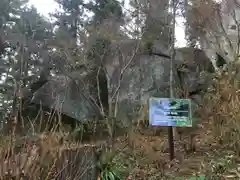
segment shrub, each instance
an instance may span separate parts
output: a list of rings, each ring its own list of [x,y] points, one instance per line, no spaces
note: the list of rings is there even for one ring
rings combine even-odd
[[[94,173],[93,164],[95,163],[94,158],[94,148],[90,146],[84,146],[81,144],[63,142],[65,143],[60,142],[61,136],[57,133],[51,133],[47,134],[35,135],[25,137],[9,136],[0,136],[0,179],[4,180],[17,179],[23,178],[29,180],[39,179],[48,180],[55,178],[72,179],[86,179],[87,175],[89,177],[87,179],[95,179],[92,177],[97,175]]]
[[[222,148],[226,148],[236,150],[236,152],[240,153],[240,141],[239,143],[240,135],[240,83],[239,85],[240,77],[240,71],[239,73],[240,66],[235,64],[231,64],[219,70],[216,76],[213,80],[212,86],[206,94],[204,98],[203,105],[201,109],[200,109],[203,120],[208,119],[208,122],[211,128],[211,133],[212,133],[217,144],[221,146]]]

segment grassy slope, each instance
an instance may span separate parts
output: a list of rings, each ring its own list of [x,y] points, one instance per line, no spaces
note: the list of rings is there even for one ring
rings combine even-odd
[[[168,155],[168,144],[166,128],[161,128],[159,135],[152,135],[157,129],[145,128],[140,129],[135,127],[125,135],[115,139],[114,148],[117,153],[114,159],[114,163],[125,173],[125,179],[148,180],[173,179],[177,177],[190,177],[194,175],[206,175],[208,179],[240,179],[239,161],[240,149],[240,95],[238,91],[239,87],[236,76],[226,74],[221,76],[216,80],[212,90],[207,93],[204,99],[202,107],[198,109],[201,119],[200,124],[195,128],[188,128],[182,129],[183,134],[181,140],[176,140],[175,145],[176,159],[170,163]],[[77,144],[63,138],[65,135],[54,134],[13,138],[9,136],[2,136],[0,139],[0,174],[1,178],[10,168],[15,173],[22,171],[14,161],[9,161],[8,154],[17,159],[22,158],[21,164],[26,174],[30,174],[36,180],[41,172],[38,167],[45,167],[45,175],[49,178],[55,165],[54,163],[59,157],[59,152],[63,149],[73,149],[84,145],[80,143]],[[194,134],[194,141],[196,148],[196,152],[188,152],[189,142],[187,138]]]
[[[194,175],[206,175],[208,179],[240,179],[240,157],[239,159],[240,151],[240,98],[238,78],[237,74],[228,73],[228,68],[226,72],[216,76],[212,89],[205,96],[202,107],[198,109],[199,113],[201,116],[201,120],[197,127],[192,129],[183,129],[183,139],[175,141],[175,145],[176,159],[172,162],[169,161],[168,152],[168,145],[167,132],[163,132],[157,136],[152,135],[143,130],[140,134],[139,131],[130,133],[129,132],[128,137],[121,137],[116,144],[116,147],[119,151],[119,157],[127,167],[125,168],[130,170],[131,178],[138,180],[145,179],[149,180],[170,179],[174,177],[190,177]],[[186,148],[189,144],[188,138],[192,135],[195,135],[196,152],[188,152]],[[229,71],[234,71],[230,67]]]

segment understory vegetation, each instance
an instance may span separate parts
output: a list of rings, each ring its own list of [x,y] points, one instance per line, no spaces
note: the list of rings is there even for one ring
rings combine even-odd
[[[202,179],[200,180],[240,179],[240,66],[237,62],[239,55],[234,53],[239,51],[240,43],[234,44],[229,37],[225,42],[222,38],[227,37],[228,29],[216,29],[230,26],[227,22],[222,22],[215,11],[221,5],[212,0],[166,0],[131,0],[127,3],[119,0],[54,0],[57,5],[56,10],[48,15],[43,15],[26,0],[0,0],[0,180],[141,180]],[[177,98],[188,98],[192,100],[193,119],[194,123],[193,127],[177,127],[174,136],[175,158],[169,161],[169,152],[168,127],[151,127],[149,117],[149,97],[168,97],[173,95]],[[186,47],[175,47],[175,20],[180,16],[186,19]],[[208,50],[217,54],[216,72]],[[239,28],[239,24],[231,25],[231,32]],[[238,33],[230,36],[240,38]],[[207,47],[216,40],[217,44]],[[235,18],[233,22],[239,23]],[[231,2],[231,6],[237,5]],[[233,63],[228,62],[232,58]]]
[[[1,164],[0,173],[1,179],[13,179],[19,177],[30,179],[46,179],[59,178],[64,173],[66,173],[65,166],[69,166],[69,161],[64,165],[58,161],[60,157],[78,159],[77,154],[81,154],[81,161],[76,164],[88,164],[90,167],[80,167],[75,164],[71,164],[66,171],[73,171],[75,175],[68,178],[71,179],[77,179],[92,169],[93,164],[98,170],[98,177],[104,179],[134,179],[139,180],[150,179],[154,180],[165,179],[190,178],[196,177],[208,179],[236,179],[240,178],[240,155],[239,151],[240,141],[240,122],[239,120],[240,110],[238,106],[240,98],[238,78],[239,74],[238,69],[234,65],[229,67],[219,71],[215,76],[213,85],[204,96],[204,102],[196,110],[201,116],[199,122],[196,127],[190,128],[182,128],[182,136],[181,140],[176,140],[175,145],[176,157],[174,161],[169,160],[168,148],[167,129],[163,127],[135,126],[128,127],[127,129],[121,128],[121,134],[114,139],[113,147],[109,147],[107,141],[98,139],[99,134],[93,135],[92,131],[86,130],[93,125],[85,125],[83,129],[79,126],[74,132],[68,133],[63,131],[53,132],[54,131],[39,134],[30,132],[25,136],[6,136],[2,135],[0,139],[1,146],[0,151]],[[190,152],[185,148],[191,143],[187,140],[190,136],[194,136],[194,141],[196,148],[195,152]],[[89,136],[87,143],[75,137],[82,137],[85,133],[85,138]],[[65,155],[68,151],[74,153],[74,157]],[[87,163],[83,161],[89,161],[89,157],[92,157],[92,163]],[[83,153],[88,158],[82,158]],[[104,130],[104,125],[99,129]]]

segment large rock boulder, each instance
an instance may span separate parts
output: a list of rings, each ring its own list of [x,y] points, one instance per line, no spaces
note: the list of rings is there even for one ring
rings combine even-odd
[[[120,86],[118,99],[120,103],[119,114],[121,119],[133,119],[139,106],[139,105],[146,104],[150,96],[161,97],[169,97],[170,77],[170,58],[154,55],[147,54],[140,50],[141,48],[137,42],[127,41],[117,45],[113,48],[119,50],[119,56],[112,57],[108,60],[106,68],[111,79],[111,89],[110,87],[109,92],[113,97]],[[176,51],[176,57],[174,63],[174,88],[180,87],[182,90],[199,100],[199,97],[196,97],[201,91],[206,89],[211,78],[208,74],[214,72],[214,68],[211,62],[202,50],[193,48],[178,48]],[[170,53],[163,49],[162,50],[166,55]],[[158,51],[160,49],[158,45]],[[179,97],[179,94],[175,96]]]
[[[134,117],[137,113],[139,105],[146,104],[150,96],[163,97],[169,97],[170,77],[170,58],[156,55],[151,55],[143,51],[143,46],[136,41],[128,41],[112,43],[111,51],[104,63],[106,69],[108,80],[108,92],[110,98],[115,99],[118,97],[119,107],[119,117],[128,121],[134,119]],[[92,100],[96,100],[98,95],[90,92],[97,88],[96,84],[93,85],[89,79],[95,79],[91,73],[77,71],[70,74],[53,77],[42,87],[35,93],[32,101],[36,103],[51,107],[67,115],[80,121],[86,119],[90,119],[98,114],[96,106]],[[214,69],[211,63],[204,53],[204,52],[199,49],[189,48],[180,48],[176,50],[176,58],[174,62],[174,88],[181,87],[181,89],[195,95],[202,90],[206,89],[209,76],[207,72],[213,72]],[[162,51],[168,56],[169,52],[163,49]],[[161,50],[158,45],[155,49],[157,52]]]
[[[75,72],[69,73],[65,75],[59,75],[55,77],[51,77],[39,90],[34,93],[32,100],[33,103],[42,105],[44,107],[50,108],[55,110],[79,121],[88,120],[96,115],[96,110],[94,105],[90,99],[91,95],[91,86],[89,86],[89,77],[90,75],[84,72],[79,71]]]

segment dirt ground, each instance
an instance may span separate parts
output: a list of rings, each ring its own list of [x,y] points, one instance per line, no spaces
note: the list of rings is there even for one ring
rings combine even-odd
[[[197,126],[199,127],[191,128],[178,128],[178,131],[183,133],[182,134],[181,140],[176,140],[174,144],[175,144],[175,156],[176,158],[172,161],[169,160],[169,154],[168,139],[167,128],[161,128],[161,132],[157,135],[153,135],[156,129],[152,128],[147,128],[133,131],[127,135],[118,138],[115,143],[115,147],[118,151],[122,160],[125,161],[127,168],[131,169],[130,175],[132,179],[142,180],[149,179],[156,180],[173,177],[190,177],[194,175],[202,175],[203,168],[204,162],[208,158],[206,152],[211,152],[215,149],[213,140],[211,136],[210,125],[207,123],[203,124]],[[194,144],[196,147],[195,151],[191,152],[187,148],[190,144],[189,138],[194,135]]]

